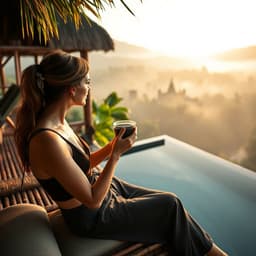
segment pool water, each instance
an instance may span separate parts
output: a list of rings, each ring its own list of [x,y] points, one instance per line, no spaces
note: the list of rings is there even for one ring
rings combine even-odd
[[[152,141],[164,140],[164,145],[153,147],[122,156],[118,165],[116,172],[116,176],[135,184],[157,189],[173,192],[181,199],[185,207],[196,220],[212,237],[216,243],[224,249],[232,256],[252,256],[256,255],[255,251],[256,237],[256,173],[227,161],[220,158],[214,155],[167,136],[160,136],[138,142],[138,144],[142,145]]]

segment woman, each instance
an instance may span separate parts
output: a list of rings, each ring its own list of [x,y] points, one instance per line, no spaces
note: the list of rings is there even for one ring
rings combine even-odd
[[[35,176],[44,188],[57,203],[68,226],[77,235],[100,238],[135,241],[140,242],[152,242],[167,243],[170,250],[171,255],[219,255],[227,255],[212,242],[210,237],[193,219],[183,207],[177,196],[171,193],[148,189],[129,184],[114,176],[116,166],[121,155],[131,147],[136,138],[136,130],[129,137],[122,139],[125,128],[108,144],[96,152],[91,152],[86,142],[76,135],[66,121],[65,116],[72,105],[85,105],[87,95],[89,90],[88,65],[86,61],[61,51],[56,51],[45,56],[39,65],[32,65],[24,70],[21,82],[21,90],[22,102],[17,114],[15,139],[22,162],[26,171],[32,170]],[[93,172],[93,168],[107,158],[106,164],[101,173]]]

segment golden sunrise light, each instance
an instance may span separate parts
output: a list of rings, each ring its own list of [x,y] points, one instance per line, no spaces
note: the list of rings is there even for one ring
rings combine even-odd
[[[229,0],[160,0],[156,1],[150,0],[145,0],[141,3],[140,1],[127,1],[128,6],[135,12],[136,16],[130,15],[128,11],[121,5],[102,13],[102,24],[114,39],[145,47],[162,53],[168,55],[182,57],[202,58],[213,54],[219,52],[235,48],[238,48],[256,44],[256,34],[254,31],[254,25],[256,22],[256,17],[254,13],[255,1],[251,0],[239,0],[235,1]]]

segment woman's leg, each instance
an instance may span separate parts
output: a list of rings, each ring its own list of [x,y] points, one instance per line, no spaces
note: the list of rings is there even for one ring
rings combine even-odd
[[[117,193],[118,189],[112,190],[108,198],[102,206],[99,212],[98,220],[96,226],[89,235],[93,237],[151,243],[159,242],[162,243],[167,243],[170,249],[171,255],[182,256],[190,255],[197,256],[202,256],[208,252],[212,246],[212,242],[209,236],[190,216],[183,207],[179,199],[172,193],[146,189],[135,186],[134,190],[132,185],[122,184],[123,188],[123,196]],[[140,196],[134,197],[135,193]],[[131,196],[126,199],[124,196]],[[120,186],[116,184],[114,186]]]
[[[127,182],[119,178],[115,177],[113,183],[114,189],[122,193],[122,195],[126,198],[134,198],[142,196],[161,194],[163,193],[163,191],[152,189],[147,188],[133,184]],[[209,252],[206,254],[209,256],[226,256],[229,255],[222,250],[215,244],[213,243],[211,248]],[[176,195],[172,193],[171,193],[175,198],[176,196]],[[193,222],[193,217],[192,219],[190,215],[190,217]]]
[[[117,177],[114,177],[112,183],[111,187],[112,191],[117,192],[115,193],[121,194],[124,198],[128,199],[129,198],[134,198],[144,196],[150,194],[154,194],[163,193],[163,191],[158,190],[144,187],[129,183]]]

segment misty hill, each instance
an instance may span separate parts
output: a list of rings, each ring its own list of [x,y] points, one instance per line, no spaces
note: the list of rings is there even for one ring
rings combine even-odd
[[[150,50],[143,47],[134,45],[127,43],[115,40],[114,41],[115,51],[113,51],[119,55],[119,56],[134,57],[136,58],[141,57],[147,57],[156,55],[156,53]]]
[[[224,61],[250,61],[256,60],[256,46],[249,46],[249,47],[233,49],[229,51],[227,51],[214,55],[214,58]]]
[[[182,68],[191,67],[191,63],[187,60],[179,58],[166,56],[157,52],[144,48],[140,46],[133,45],[123,42],[115,41],[115,50],[110,52],[105,53],[99,52],[93,52],[89,54],[89,59],[91,66],[95,69],[107,69],[111,67],[138,66],[151,66],[157,69],[167,68],[171,68],[175,69]]]

